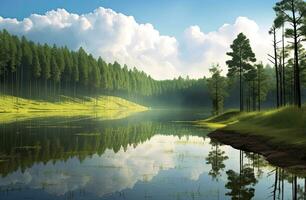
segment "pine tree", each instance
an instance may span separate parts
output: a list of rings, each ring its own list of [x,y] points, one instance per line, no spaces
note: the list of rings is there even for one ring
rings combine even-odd
[[[226,82],[225,77],[222,77],[221,74],[222,70],[221,70],[219,65],[217,64],[218,65],[213,65],[209,70],[212,76],[208,80],[208,85],[209,93],[210,93],[213,104],[213,113],[214,115],[218,115],[223,111],[224,101],[226,94]]]
[[[104,90],[106,90],[108,87],[107,83],[108,85],[107,75],[108,73],[107,68],[107,64],[103,61],[101,57],[99,57],[98,60],[98,66],[100,70],[101,75],[100,76],[101,78],[100,83],[100,87]]]
[[[46,45],[42,46],[41,45],[38,49],[38,54],[40,62],[41,70],[41,80],[44,86],[45,95],[46,97],[48,89],[47,91],[48,86],[47,85],[48,81],[50,78],[51,77],[50,60],[51,55],[49,47]]]
[[[18,52],[17,47],[17,42],[16,37],[10,36],[10,35],[8,36],[9,42],[9,63],[8,61],[9,68],[10,78],[9,76],[11,87],[11,93],[13,96],[14,92],[14,74],[16,73],[18,64],[19,64]]]
[[[21,71],[21,83],[25,83],[24,86],[25,88],[29,86],[30,88],[31,86],[31,69],[33,58],[32,51],[29,42],[23,36],[22,41],[22,64]],[[30,89],[29,92],[31,92]],[[26,90],[21,90],[24,91]]]
[[[299,107],[301,107],[301,90],[300,73],[299,56],[298,47],[301,40],[300,40],[303,35],[303,21],[305,17],[306,7],[306,2],[302,0],[282,0],[276,4],[274,8],[274,9],[278,16],[284,16],[285,21],[288,22],[291,27],[291,28],[286,29],[286,36],[291,38],[293,39],[294,53],[294,86],[295,96],[294,100],[295,104]]]
[[[72,53],[72,62],[73,60],[72,64],[73,62],[72,69],[72,75],[73,87],[73,91],[74,97],[76,96],[77,84],[79,81],[79,75],[78,60],[78,54],[76,53]]]
[[[53,81],[53,86],[54,96],[56,93],[56,86],[60,80],[60,69],[57,63],[56,47],[54,44],[54,46],[51,53],[50,67],[51,69],[51,77]]]
[[[265,69],[262,63],[258,63],[260,64],[256,64],[255,66],[257,73],[256,79],[257,85],[257,108],[259,112],[261,109],[261,105],[262,101],[264,101],[267,95],[269,88],[269,86],[267,80],[268,77]]]
[[[231,57],[231,60],[225,61],[228,66],[228,77],[233,77],[237,75],[238,73],[239,77],[240,97],[240,111],[244,111],[244,107],[243,80],[243,75],[249,70],[251,65],[256,61],[255,54],[254,54],[250,45],[249,39],[242,33],[240,33],[237,37],[233,42],[234,43],[230,46],[232,50],[232,51],[227,53],[227,55]]]
[[[82,85],[83,83],[83,86],[87,86],[88,82],[88,60],[87,55],[83,48],[80,48],[78,52],[78,61],[79,77],[80,77],[79,79]]]
[[[41,73],[41,69],[40,64],[38,53],[36,47],[33,47],[32,52],[33,52],[33,56],[32,71],[32,75],[31,80],[33,76],[33,78],[35,81],[35,91],[39,93],[38,88],[38,84],[37,86],[38,82],[37,84],[39,78],[40,78]]]
[[[11,60],[10,53],[10,37],[9,33],[5,30],[3,30],[1,40],[1,51],[0,56],[1,56],[0,71],[1,69],[0,75],[2,75],[3,88],[3,92],[6,93],[6,86],[8,85],[8,81],[9,65]]]
[[[279,53],[279,60],[278,67],[279,77],[276,77],[280,80],[278,80],[279,84],[279,103],[280,105],[284,105],[285,103],[285,59],[286,55],[285,48],[285,30],[284,32],[285,26],[285,18],[283,14],[279,14],[274,21],[274,25],[275,29],[282,29],[282,36],[281,40],[282,44],[282,49]],[[273,32],[269,31],[272,33],[277,31],[276,30],[272,30]],[[275,46],[276,46],[276,44],[272,45]]]

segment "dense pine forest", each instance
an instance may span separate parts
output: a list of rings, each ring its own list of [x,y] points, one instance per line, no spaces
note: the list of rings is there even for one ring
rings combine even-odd
[[[210,83],[210,79],[205,77],[195,80],[188,77],[184,78],[180,77],[172,80],[155,80],[145,73],[134,68],[130,69],[127,65],[122,66],[117,62],[111,63],[107,63],[100,57],[96,59],[85,51],[82,47],[77,51],[72,51],[65,47],[51,46],[47,44],[37,44],[24,38],[12,35],[5,30],[0,32],[0,79],[1,83],[0,92],[3,94],[35,99],[51,99],[59,101],[61,95],[76,97],[86,96],[113,95],[130,99],[134,101],[150,105],[171,105],[204,106],[211,106],[211,100],[207,97],[211,94]],[[237,84],[233,81],[230,94],[226,96],[229,100],[228,105],[236,104],[234,96],[236,96]],[[264,69],[266,76],[272,77],[273,70],[268,66]],[[267,92],[268,88],[262,90]]]
[[[123,66],[116,62],[112,63],[106,63],[100,56],[97,60],[90,54],[86,53],[82,47],[77,51],[72,51],[65,47],[50,46],[46,44],[36,44],[32,41],[28,41],[25,37],[20,38],[14,35],[9,34],[6,30],[0,31],[0,67],[1,93],[28,98],[39,98],[43,99],[62,95],[77,96],[95,96],[103,94],[120,96],[138,101],[142,101],[154,98],[161,101],[168,100],[172,95],[174,102],[178,94],[184,95],[188,99],[195,97],[205,96],[205,90],[206,82],[205,78],[197,80],[193,80],[188,78],[184,79],[182,77],[172,80],[156,81],[143,72],[138,70],[135,67],[132,69],[125,65]],[[200,98],[201,102],[204,99]]]
[[[273,54],[267,54],[267,59],[273,66],[273,72],[267,73],[268,68],[263,66],[262,61],[257,60],[256,56],[251,47],[250,41],[244,33],[239,33],[230,46],[230,50],[227,54],[229,58],[226,62],[228,69],[227,77],[223,77],[221,74],[222,71],[218,65],[210,68],[212,76],[209,82],[213,106],[214,115],[222,112],[225,99],[227,95],[227,89],[233,81],[239,86],[235,88],[238,90],[236,101],[239,102],[240,111],[260,111],[262,102],[269,96],[271,104],[278,108],[284,106],[293,105],[301,109],[304,99],[306,80],[306,52],[305,48],[306,32],[306,23],[305,19],[306,7],[306,2],[302,0],[283,0],[276,3],[273,8],[275,12],[275,18],[269,31],[271,38],[271,44],[273,48]]]
[[[259,110],[263,107],[268,107],[292,104],[299,104],[303,96],[297,92],[297,87],[294,57],[291,57],[294,45],[290,43],[286,46],[282,44],[282,48],[274,46],[276,59],[271,60],[273,67],[263,65],[261,61],[256,60],[256,56],[253,52],[248,39],[243,33],[239,34],[231,46],[232,51],[227,53],[230,59],[226,63],[228,67],[227,77],[223,77],[220,65],[215,63],[210,66],[211,78],[194,79],[179,77],[172,80],[155,80],[144,72],[139,70],[135,67],[131,68],[126,65],[121,66],[118,62],[108,63],[101,58],[95,58],[81,47],[76,52],[64,47],[53,45],[35,43],[23,37],[18,37],[3,29],[0,33],[0,93],[13,96],[34,99],[44,99],[61,101],[61,96],[82,97],[86,96],[95,97],[102,95],[109,95],[122,97],[148,106],[195,106],[208,107],[212,105],[212,110],[215,115],[223,112],[223,107],[239,107],[240,101],[240,110]],[[300,67],[300,90],[302,91],[306,82],[305,69],[305,51],[302,45],[297,45]],[[278,15],[270,32],[276,41],[277,27],[281,27]],[[286,34],[283,30],[282,39],[284,44]],[[274,58],[272,55],[266,57]],[[241,52],[241,45],[244,46]]]

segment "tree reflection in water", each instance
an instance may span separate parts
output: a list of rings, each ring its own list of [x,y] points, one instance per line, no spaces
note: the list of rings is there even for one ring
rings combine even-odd
[[[244,152],[240,151],[240,160],[239,158],[240,164],[240,168],[239,172],[235,172],[234,170],[230,170],[226,171],[228,181],[225,186],[225,187],[230,191],[226,193],[226,195],[231,197],[231,199],[236,200],[246,200],[251,199],[254,197],[255,191],[254,186],[256,185],[257,181],[257,180],[254,173],[254,169],[248,166],[249,165],[244,165],[243,160],[243,153]]]
[[[163,139],[160,143],[153,139],[155,135],[181,138],[183,136],[199,136],[204,142],[205,131],[183,123],[169,123],[165,121],[146,119],[142,115],[141,120],[116,120],[109,122],[104,122],[93,119],[74,118],[70,119],[64,118],[54,118],[30,120],[8,124],[0,124],[0,178],[2,178],[2,186],[0,186],[0,196],[5,190],[10,195],[21,193],[23,186],[37,188],[36,181],[42,180],[42,189],[58,194],[56,190],[63,191],[65,198],[70,199],[83,196],[89,198],[89,193],[101,197],[101,184],[111,185],[109,181],[116,175],[117,179],[113,181],[111,190],[120,193],[112,193],[113,197],[119,194],[120,198],[135,199],[133,195],[148,191],[143,197],[151,199],[160,199],[159,194],[176,194],[188,196],[192,199],[202,198],[209,199],[216,197],[215,191],[218,190],[218,199],[297,199],[306,199],[305,190],[305,174],[271,166],[263,157],[258,154],[234,150],[221,144],[214,140],[210,140],[209,143],[193,141],[185,144],[185,141],[174,142],[173,148],[169,148],[170,141]],[[187,155],[184,161],[173,162],[168,168],[155,171],[154,166],[160,167],[169,158],[176,158],[175,155]],[[136,151],[143,144],[151,145],[158,144],[156,149],[152,147],[150,155],[143,155],[148,149]],[[124,158],[129,161],[131,167],[114,168],[122,165],[115,165],[116,161],[121,162]],[[55,181],[71,187],[66,190],[61,190],[62,186],[43,184]],[[165,179],[175,182],[175,188],[160,180]],[[186,174],[194,178],[179,182],[178,178],[186,177]],[[66,166],[74,162],[78,164],[65,172]],[[35,173],[35,167],[47,172],[39,174]],[[11,184],[17,179],[24,182],[24,185],[19,184]],[[135,160],[136,166],[128,158],[129,153]],[[159,189],[152,193],[151,189],[163,184]],[[146,179],[147,174],[152,175],[149,181],[140,181]],[[33,176],[31,180],[25,179],[29,174]],[[82,177],[86,182],[86,187],[82,185]],[[111,155],[115,156],[114,160],[107,157]],[[99,166],[98,170],[89,166]],[[54,167],[62,170],[52,171]],[[152,165],[154,173],[149,170]],[[161,159],[164,152],[165,160]],[[61,182],[62,174],[65,181]],[[109,196],[104,197],[108,199],[113,199]],[[5,180],[12,181],[6,184]],[[207,172],[209,177],[203,174]],[[139,160],[144,162],[140,165]],[[93,178],[90,182],[88,177]],[[180,192],[186,189],[185,193]],[[152,164],[152,160],[157,162]],[[139,170],[141,165],[143,170]],[[95,161],[99,163],[91,163]]]
[[[228,156],[225,155],[225,151],[224,151],[221,149],[220,148],[221,144],[218,142],[214,140],[211,140],[210,142],[211,146],[211,150],[209,153],[207,158],[206,159],[206,164],[212,165],[211,166],[211,170],[209,171],[209,175],[213,178],[211,179],[218,181],[218,178],[221,177],[221,171],[224,170],[225,166],[224,161],[228,159]]]

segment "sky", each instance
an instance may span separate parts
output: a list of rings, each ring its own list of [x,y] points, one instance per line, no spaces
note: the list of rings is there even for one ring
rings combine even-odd
[[[209,75],[209,67],[214,63],[219,63],[226,74],[226,54],[232,41],[239,32],[244,32],[249,38],[259,61],[267,62],[266,56],[270,51],[271,42],[268,33],[268,29],[274,18],[273,6],[277,0],[167,0],[54,0],[1,0],[0,13],[0,29],[4,28],[14,34],[23,35],[37,42],[61,45],[66,45],[75,51],[81,46],[96,57],[100,56],[108,62],[119,61],[120,64],[127,64],[130,68],[135,67],[146,72],[156,79],[167,79],[179,76],[197,78]]]

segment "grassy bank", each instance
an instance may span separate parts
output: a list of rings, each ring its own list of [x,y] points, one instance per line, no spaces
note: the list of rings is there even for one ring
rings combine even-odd
[[[94,115],[103,119],[109,119],[122,118],[127,116],[135,112],[139,112],[147,110],[148,108],[134,103],[118,97],[106,96],[101,96],[97,98],[91,98],[87,97],[81,99],[61,96],[61,101],[52,101],[34,100],[21,98],[17,98],[12,96],[0,96],[0,118],[1,122],[8,122],[13,121],[17,119],[24,119],[40,117],[63,116],[74,116],[83,115],[81,116]]]
[[[293,145],[301,145],[306,146],[306,107],[301,108],[303,109],[298,109],[294,107],[286,107],[278,109],[270,110],[259,112],[252,112],[248,113],[235,111],[230,111],[218,116],[203,120],[198,121],[195,123],[199,126],[203,126],[221,130],[225,131],[236,132],[242,134],[264,136],[269,138],[269,141],[274,142]]]

